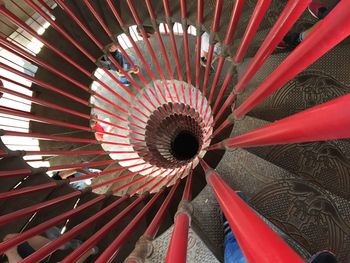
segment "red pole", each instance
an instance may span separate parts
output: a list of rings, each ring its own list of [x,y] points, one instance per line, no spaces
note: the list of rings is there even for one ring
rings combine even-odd
[[[150,15],[151,21],[154,26],[156,35],[157,35],[158,41],[160,44],[162,55],[165,61],[167,69],[170,79],[174,80],[174,76],[171,68],[169,59],[164,43],[160,34],[159,29],[157,22],[157,18],[155,14],[154,9],[152,5],[151,0],[146,0],[145,3],[146,1],[147,8]],[[175,83],[173,83],[173,86],[177,100],[177,101],[181,101],[180,100],[176,87]],[[172,97],[171,95],[171,100],[173,101]],[[163,24],[164,26],[165,29],[165,24]]]
[[[165,214],[167,211],[171,201],[180,182],[180,180],[178,179],[175,184],[176,185],[173,185],[167,197],[164,201],[162,205],[153,219],[146,230],[145,231],[144,235],[151,238],[152,239],[154,239],[157,233],[161,223],[164,218]]]
[[[293,25],[307,7],[311,0],[299,0],[295,1],[288,1],[286,5],[275,24],[272,28],[249,65],[242,77],[237,84],[235,88],[236,92],[241,93],[248,83],[264,62],[275,49],[277,45],[281,42],[283,38],[288,32]]]
[[[125,261],[125,263],[144,262],[142,261],[146,260],[144,253],[143,252],[141,256],[138,252],[141,250],[143,250],[143,246],[147,245],[143,242],[142,241],[147,239],[147,243],[152,242],[150,241],[154,239],[163,220],[166,212],[173,197],[178,186],[181,180],[177,180],[176,184],[173,186],[166,198],[159,209],[157,213],[142,236],[140,237],[138,242],[136,243],[135,248]]]
[[[161,183],[163,188],[164,187],[168,184],[167,183],[171,181],[173,176],[175,176],[175,174],[181,169],[179,168],[174,171],[174,169],[170,170],[170,172],[165,175],[165,176],[149,189],[149,191],[150,193],[157,192],[157,190],[159,190]],[[170,179],[165,183],[163,182],[167,179]],[[171,174],[174,173],[174,174],[172,177]]]
[[[106,160],[102,161],[86,162],[83,163],[71,164],[69,164],[58,165],[47,167],[48,172],[49,171],[58,171],[67,169],[84,168],[94,167],[108,165],[112,164],[116,162],[116,160]]]
[[[1,106],[0,107],[0,113],[3,114],[7,114],[13,116],[24,118],[30,120],[44,123],[58,126],[62,127],[66,127],[83,131],[91,132],[91,128],[84,126],[77,125],[61,121],[59,121],[39,116],[28,112],[22,111],[15,109],[6,109],[5,107]]]
[[[227,119],[216,129],[214,131],[212,135],[212,138],[216,137],[219,134],[226,128],[230,125],[234,123],[234,121],[232,117],[232,114],[231,114],[228,119]]]
[[[24,169],[13,170],[5,171],[0,171],[0,178],[3,177],[19,176],[24,175],[28,175],[32,173],[32,170],[28,168],[24,168]]]
[[[210,150],[217,149],[245,147],[251,147],[269,145],[295,143],[341,139],[350,138],[350,95],[346,95],[336,99],[280,120],[268,125],[245,134],[230,138],[209,147]]]
[[[82,191],[75,191],[70,193],[63,196],[60,196],[56,198],[40,203],[24,208],[21,209],[7,214],[0,216],[0,225],[3,225],[11,222],[30,214],[32,214],[42,209],[44,209],[53,205],[66,201],[75,197],[77,197],[82,194]]]
[[[265,80],[234,112],[236,117],[240,118],[271,94],[280,88],[291,79],[318,59],[344,39],[350,35],[350,22],[347,10],[350,9],[350,1],[340,1],[331,12],[322,20],[317,25],[310,33],[306,39],[300,43],[297,47]]]
[[[179,80],[182,81],[183,79],[183,78],[179,61],[179,57],[174,34],[173,27],[173,23],[171,18],[171,14],[169,5],[168,0],[162,0],[164,10],[167,22],[167,25],[169,29],[169,34],[170,36],[172,49],[175,61],[177,71]]]
[[[72,239],[87,228],[94,222],[99,219],[111,212],[128,198],[128,196],[124,196],[119,199],[101,210],[95,214],[68,231],[56,239],[57,240],[52,241],[24,259],[22,262],[38,262],[46,257],[53,252],[57,250],[60,246],[64,244],[68,241]],[[70,256],[82,248],[86,243],[87,241],[77,249],[71,254],[68,257]],[[78,255],[81,256],[85,251],[80,254],[80,250]],[[73,260],[68,262],[74,262]],[[66,260],[61,262],[67,262]],[[66,256],[65,260],[68,258]],[[124,209],[122,213],[125,211]]]
[[[190,222],[190,218],[187,214],[181,213],[176,216],[176,217],[173,231],[169,246],[166,257],[165,262],[167,263],[172,262],[185,263],[186,261],[187,251],[188,235],[188,231]]]
[[[192,175],[193,169],[188,176],[186,182],[185,188],[183,194],[182,199],[179,205],[178,211],[175,216],[174,228],[171,239],[169,245],[165,260],[166,263],[172,262],[176,263],[181,262],[185,263],[187,254],[188,234],[192,210],[191,203],[190,205],[191,195]]]
[[[103,263],[112,261],[117,255],[122,245],[126,242],[128,238],[133,232],[140,222],[149,211],[150,209],[163,193],[165,189],[161,189],[158,193],[155,194],[152,198],[142,209],[135,217],[117,237],[101,254],[97,259],[95,262],[99,263]]]
[[[223,6],[223,0],[217,0],[214,12],[214,16],[212,22],[210,35],[209,46],[208,55],[206,64],[204,77],[202,91],[203,96],[200,108],[200,113],[201,115],[203,111],[204,101],[204,97],[206,97],[208,80],[209,80],[209,73],[211,69],[211,65],[213,57],[215,42],[215,35],[218,31],[220,22],[221,14]],[[208,102],[207,109],[209,106],[209,100]]]
[[[78,259],[86,252],[91,248],[100,240],[107,234],[126,216],[138,205],[139,205],[141,201],[143,201],[148,194],[147,193],[141,195],[131,204],[126,208],[119,214],[102,227],[100,230],[95,233],[78,248],[75,250],[70,254],[62,261],[60,262],[64,263],[67,263],[74,262]]]
[[[89,143],[93,144],[97,144],[99,142],[98,141],[90,139],[83,139],[70,137],[60,136],[48,135],[32,133],[20,132],[3,130],[2,129],[3,135],[11,136],[26,137],[27,137],[50,140],[55,140],[69,142]]]
[[[210,67],[212,60],[214,48],[214,42],[213,44],[214,38],[214,34],[218,31],[220,22],[221,15],[223,4],[223,0],[217,0],[214,12],[214,16],[212,21],[211,30],[210,44],[209,46],[207,62],[207,67],[205,68],[205,72],[203,84],[203,95],[206,96],[206,89],[208,81],[210,69],[212,67]]]
[[[89,53],[76,41],[65,31],[55,23],[55,21],[36,5],[30,1],[26,0],[28,4],[51,24],[55,29],[57,31],[61,34],[78,49],[91,61],[95,63],[96,59]],[[125,98],[121,96],[111,88],[104,83],[98,79],[94,80],[119,99],[123,101],[127,106],[130,106],[130,102],[125,99]],[[124,91],[125,91],[132,97],[134,97],[134,94],[112,74],[108,70],[103,67],[104,72],[122,87]],[[81,84],[64,74],[51,67],[52,66],[45,64],[49,69],[55,73],[72,82],[81,88],[89,90],[89,88],[84,87],[83,88]],[[105,99],[101,94],[95,92],[94,96],[95,95],[108,103],[113,106],[126,113],[128,112],[123,108],[109,100]],[[134,86],[141,90],[135,82],[131,78],[130,81]],[[121,68],[118,68],[125,73],[118,63],[114,63]],[[146,109],[151,112],[147,107],[143,104]],[[117,62],[113,59],[112,61]]]
[[[7,240],[0,243],[0,253],[20,244],[25,241],[34,236],[42,233],[46,230],[56,225],[66,219],[70,219],[78,214],[83,211],[97,203],[103,201],[106,197],[105,195],[101,195],[73,209],[59,215],[42,223],[27,230],[12,238]]]
[[[179,61],[179,57],[174,34],[173,25],[174,24],[171,17],[171,13],[169,5],[168,0],[162,0],[167,23],[169,30],[169,34],[171,42],[172,50],[174,57],[179,80],[182,81],[183,79],[180,63]],[[186,105],[187,103],[186,96],[184,92],[184,86],[185,85],[181,84],[181,88],[183,96],[183,100]]]
[[[3,134],[3,135],[10,136],[26,137],[42,139],[43,140],[52,140],[68,142],[86,143],[93,144],[106,144],[122,146],[128,146],[131,144],[125,143],[120,143],[108,141],[99,141],[91,139],[83,139],[72,137],[59,136],[51,135],[39,134],[35,133],[19,132],[6,130],[2,130]]]
[[[153,81],[154,81],[155,83],[156,79],[142,53],[133,39],[130,35],[129,32],[125,31],[126,34],[136,53],[138,57],[142,62],[144,67]],[[111,1],[112,0],[107,0],[107,3],[113,14],[122,28],[127,28],[124,26],[126,26],[120,15],[114,5]],[[162,99],[166,102],[166,99],[161,89],[157,83],[156,86],[161,95]],[[157,96],[153,93],[152,94],[155,99],[156,99],[159,104],[161,104]],[[148,85],[147,81],[143,78],[143,81],[146,86]],[[84,1],[86,2],[84,3],[88,5],[88,1]],[[141,74],[139,74],[140,79],[141,78]]]
[[[52,8],[48,6],[46,2],[43,0],[38,0],[38,1],[50,14],[51,16],[50,10],[51,12]]]
[[[63,7],[65,11],[77,24],[89,37],[102,51],[104,49],[103,45],[98,41],[87,27],[81,22],[64,2],[57,0],[58,3]],[[110,54],[107,55],[112,62],[118,69],[120,71],[125,75],[126,75],[128,79],[138,91],[141,91],[141,87],[131,78]],[[90,4],[91,3],[87,3],[88,7],[93,14],[109,36],[113,39],[112,34],[108,28]],[[133,97],[134,97],[133,93],[112,74],[107,70],[103,68],[104,72],[111,78],[116,82],[128,93]],[[67,38],[79,49],[81,50],[82,48],[79,43],[75,41],[64,31],[60,27],[56,26],[57,31],[58,30]],[[134,67],[133,63],[130,59],[127,53],[118,45],[118,46],[123,54]],[[151,112],[142,101],[138,100],[138,102],[146,108],[150,112]],[[154,104],[144,95],[143,95],[154,108],[156,108]],[[99,82],[102,86],[109,90],[111,90],[103,84]],[[142,78],[145,85],[148,83]],[[55,21],[50,20],[52,24]],[[137,106],[134,110],[138,110]],[[143,76],[139,75],[140,79]]]
[[[143,153],[145,152],[137,151],[76,151],[72,150],[74,151],[26,151],[25,150],[24,155],[28,156],[32,155],[51,156],[58,156],[62,155],[66,156],[77,155],[94,155],[113,154],[124,154],[139,153]]]
[[[214,193],[224,213],[244,255],[248,262],[271,263],[271,262],[278,263],[287,262],[300,263],[304,262],[273,230],[243,201],[239,197],[220,177],[219,175],[202,160],[201,161],[201,165],[205,171],[208,184],[212,187]]]
[[[225,38],[223,42],[223,47],[224,49],[219,59],[218,65],[211,88],[209,97],[208,102],[210,105],[213,98],[215,89],[219,80],[224,63],[227,50],[227,47],[231,45],[233,40],[234,36],[242,10],[244,2],[244,0],[236,0],[233,5],[233,9],[232,7],[230,22],[229,22]]]
[[[3,22],[1,18],[0,21],[0,23],[4,25],[8,28],[12,30],[11,31],[15,32],[17,29],[17,28],[8,23],[4,21]],[[15,42],[11,42],[14,43],[21,45],[21,47],[30,52],[33,54],[34,54],[34,52],[30,50],[25,46],[24,45],[19,43],[20,42],[14,41],[12,38],[11,40]],[[27,40],[25,41],[31,42],[31,39],[30,39],[21,32],[18,32],[19,35],[25,39]],[[2,31],[1,34],[5,37],[7,37]]]
[[[6,9],[5,5],[0,5],[0,13],[10,20],[12,22],[17,26],[25,30],[30,34],[36,38],[53,51],[58,55],[61,57],[85,75],[89,77],[91,76],[91,73],[89,72],[68,56],[48,42],[39,35],[30,27],[22,21],[16,16],[13,13]]]
[[[236,64],[241,63],[242,59],[243,59],[250,44],[260,24],[266,13],[271,2],[271,0],[258,0],[258,1],[252,14],[244,34],[240,43],[237,49],[236,54],[234,60]]]
[[[191,85],[191,74],[190,59],[189,48],[188,35],[187,28],[188,30],[187,21],[187,11],[186,0],[180,0],[181,11],[181,15],[183,31],[183,37],[185,56],[185,62],[186,66],[187,80],[189,88],[190,91],[191,89],[190,90]],[[190,98],[192,97],[190,94]]]
[[[200,65],[201,45],[201,35],[202,31],[201,31],[203,16],[203,9],[204,7],[203,0],[198,0],[197,3],[197,9],[196,28],[196,76],[196,101],[195,106],[196,104],[196,108],[198,108],[198,100],[200,84]]]
[[[77,116],[87,119],[90,119],[90,115],[85,114],[77,112],[73,110],[68,109],[52,103],[39,99],[29,96],[19,92],[14,91],[10,89],[4,88],[1,84],[0,86],[0,90],[1,92],[9,94],[25,99],[37,104],[50,108],[51,108],[64,112]],[[13,83],[18,84],[16,83],[21,84],[19,83],[14,81],[10,81]],[[25,85],[19,85],[23,87]]]
[[[86,106],[89,106],[89,102],[79,98],[75,96],[61,90],[53,86],[26,74],[7,65],[1,62],[0,63],[0,67],[8,71],[18,75],[40,86],[44,88],[52,91],[71,99],[80,103]],[[5,78],[3,77],[1,76],[1,78]]]
[[[231,104],[229,104],[225,101],[224,105],[221,105],[220,103],[224,94],[227,89],[233,78],[233,73],[235,69],[235,65],[231,65],[227,72],[224,80],[219,92],[218,96],[216,97],[214,105],[212,109],[213,115],[215,114],[219,105],[222,106],[220,109],[227,109],[223,107],[226,105],[225,107],[226,107]]]
[[[18,189],[12,190],[5,192],[0,193],[0,200],[16,197],[27,194],[44,190],[52,188],[56,188],[59,184],[56,182],[48,182],[50,183],[41,184],[39,185],[26,187]]]
[[[116,193],[127,188],[145,180],[148,179],[149,176],[156,172],[160,170],[162,168],[159,168],[146,175],[144,175],[137,179],[133,180],[130,182],[119,187],[115,189],[111,190],[114,193]],[[136,172],[139,173],[153,168],[151,165],[150,167],[142,169],[143,170]],[[136,193],[132,193],[133,195]]]
[[[148,38],[147,34],[142,25],[142,22],[134,5],[132,1],[133,0],[126,0],[127,4],[130,10],[135,22],[140,29],[141,34],[149,52],[154,62],[159,75],[163,81],[164,84],[168,93],[169,97],[172,98],[165,76],[161,67],[157,59],[157,57]]]
[[[90,106],[89,102],[80,98],[63,91],[53,86],[26,74],[7,65],[1,62],[0,63],[0,67],[8,71],[18,75],[29,81],[34,83],[44,88],[45,89],[52,91],[82,104],[86,106]],[[111,116],[120,120],[124,120],[124,119],[110,112],[99,107],[94,105],[94,109],[95,108],[102,111]],[[13,83],[17,84],[17,82],[13,81],[6,77],[2,76],[0,76],[0,78]],[[117,128],[122,126],[117,126],[111,123],[105,122],[106,123]],[[29,90],[31,89],[22,85],[21,86]],[[118,108],[120,108],[119,105]],[[114,102],[113,105],[115,104]]]

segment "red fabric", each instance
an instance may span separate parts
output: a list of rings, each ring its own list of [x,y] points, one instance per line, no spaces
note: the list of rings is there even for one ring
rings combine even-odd
[[[95,131],[95,138],[100,141],[100,140],[104,140],[103,139],[104,134],[100,132],[105,132],[104,128],[97,122],[92,126],[92,129],[96,130]]]

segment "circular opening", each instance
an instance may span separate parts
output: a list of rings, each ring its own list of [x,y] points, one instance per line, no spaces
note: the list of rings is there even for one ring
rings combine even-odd
[[[199,142],[197,138],[192,132],[186,131],[181,131],[181,132],[177,134],[174,140],[172,141],[171,146],[171,152],[174,157],[178,160],[188,160],[193,158],[197,153],[199,149]]]

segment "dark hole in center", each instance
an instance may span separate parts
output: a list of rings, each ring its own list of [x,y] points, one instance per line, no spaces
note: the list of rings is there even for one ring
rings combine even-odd
[[[181,131],[175,138],[172,142],[171,145],[171,151],[174,157],[179,160],[188,160],[193,158],[197,153],[199,149],[199,143],[197,137],[192,133],[188,131]]]

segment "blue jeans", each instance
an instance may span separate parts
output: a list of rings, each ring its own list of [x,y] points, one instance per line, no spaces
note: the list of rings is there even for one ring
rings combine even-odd
[[[122,66],[124,71],[129,71],[131,68],[131,66],[127,59],[125,58],[121,52],[117,51],[113,54],[113,55],[116,60],[118,63],[118,64]],[[118,80],[123,84],[130,84],[129,80],[124,76],[118,76]],[[131,56],[130,58],[132,59]]]
[[[246,260],[238,244],[238,243],[233,234],[231,230],[227,235],[226,233],[224,244],[224,262],[227,263],[246,263]]]

